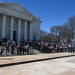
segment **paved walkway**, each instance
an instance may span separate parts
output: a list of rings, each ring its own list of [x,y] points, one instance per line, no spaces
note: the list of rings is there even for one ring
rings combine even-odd
[[[25,62],[30,61],[41,60],[39,61],[46,59],[44,60],[48,59],[47,60],[54,58],[60,57],[67,56],[75,55],[74,53],[51,53],[47,54],[42,54],[32,55],[28,55],[14,56],[10,56],[4,57],[0,57],[0,65],[7,64],[21,62]]]
[[[0,75],[75,75],[75,56],[71,57],[61,58],[60,59],[48,60],[37,62],[25,64],[15,65],[14,66],[2,67],[0,69]],[[2,64],[1,59],[3,62],[5,61],[5,63],[8,63],[6,61],[8,61],[8,62],[12,60],[12,62],[25,61],[37,59],[46,58],[51,58],[55,57],[64,56],[73,55],[69,53],[70,54],[66,53],[57,53],[55,54],[46,54],[34,55],[18,56],[4,57],[0,57],[0,64],[1,62]],[[7,60],[8,58],[11,60]],[[4,60],[2,60],[2,59],[6,59]]]

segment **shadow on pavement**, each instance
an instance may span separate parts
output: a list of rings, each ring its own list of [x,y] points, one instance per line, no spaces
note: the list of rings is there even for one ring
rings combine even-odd
[[[41,59],[33,60],[25,61],[12,63],[2,64],[0,64],[0,68],[5,67],[7,67],[17,65],[26,64],[36,62],[44,61],[56,59],[62,58],[75,56],[75,55],[70,55],[66,56],[57,57],[49,58]]]

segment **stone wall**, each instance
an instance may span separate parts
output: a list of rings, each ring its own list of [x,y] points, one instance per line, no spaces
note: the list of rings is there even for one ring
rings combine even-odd
[[[36,35],[36,40],[40,39],[40,24],[35,21],[33,23],[33,38],[34,40],[34,35]]]
[[[13,31],[16,31],[16,42],[18,38],[18,18],[14,18],[14,26]]]
[[[25,40],[24,35],[24,20],[21,20],[21,40]]]

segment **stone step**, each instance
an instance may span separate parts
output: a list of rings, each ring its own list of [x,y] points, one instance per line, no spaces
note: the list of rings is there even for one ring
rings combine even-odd
[[[40,51],[36,49],[32,49],[31,53],[34,54],[40,54],[41,52]]]

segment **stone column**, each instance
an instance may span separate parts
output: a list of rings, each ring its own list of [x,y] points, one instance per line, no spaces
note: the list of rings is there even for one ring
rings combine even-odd
[[[20,41],[20,37],[21,29],[21,19],[19,19],[18,22],[18,43]]]
[[[5,38],[5,31],[6,19],[6,15],[3,15],[3,20],[2,31],[2,38]]]
[[[30,41],[34,40],[33,39],[33,28],[32,30],[33,26],[31,21],[30,26]]]
[[[25,21],[24,28],[24,41],[26,39],[27,35],[27,21]]]
[[[11,17],[11,31],[10,36],[10,40],[13,40],[13,33],[14,23],[14,19],[15,18]]]
[[[40,23],[39,26],[38,38],[40,41]]]

